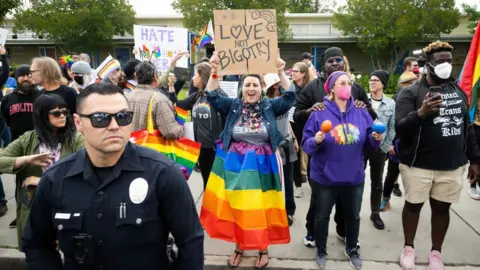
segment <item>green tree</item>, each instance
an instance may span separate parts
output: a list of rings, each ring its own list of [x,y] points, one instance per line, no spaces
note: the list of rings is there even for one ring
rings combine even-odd
[[[288,24],[284,15],[287,9],[288,0],[243,0],[239,1],[225,0],[173,0],[172,7],[177,11],[184,15],[183,23],[184,27],[200,32],[203,27],[211,20],[213,21],[213,10],[236,9],[276,9],[279,40],[287,40],[291,38],[292,34]]]
[[[21,0],[1,0],[0,3],[0,24],[1,26],[4,22],[7,14],[18,11],[21,6],[22,3]]]
[[[114,35],[118,35],[123,36],[128,33],[132,35],[135,21],[135,12],[127,0],[110,0],[106,1],[90,0],[42,0],[33,4],[31,8],[23,10],[15,15],[15,21],[14,32],[20,32],[28,29],[34,32],[37,36],[41,36],[54,41],[62,45],[62,49],[80,51],[82,50],[87,51],[95,50],[111,44]]]
[[[326,0],[321,1],[319,0],[315,0],[314,3],[314,12],[319,13],[334,13],[336,8],[337,8],[337,3],[335,0],[331,0],[325,1]]]
[[[469,27],[470,31],[472,34],[474,33],[480,19],[480,8],[476,8],[478,7],[475,5],[471,6],[467,4],[463,3],[462,6],[463,9],[466,14],[468,15],[469,19]]]
[[[314,10],[314,6],[312,2],[312,0],[288,0],[288,11],[291,13],[311,13],[315,12]]]
[[[343,35],[357,38],[357,46],[370,55],[372,64],[375,69],[382,68],[392,72],[401,58],[406,54],[407,50],[414,48],[416,43],[439,39],[441,33],[448,34],[459,25],[460,12],[455,6],[455,0],[427,0],[405,1],[399,0],[385,1],[363,0],[348,0],[346,5],[341,8],[339,12],[334,14],[332,20],[333,24]]]

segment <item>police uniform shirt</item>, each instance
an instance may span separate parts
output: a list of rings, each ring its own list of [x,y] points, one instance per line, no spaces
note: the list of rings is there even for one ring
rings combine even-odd
[[[99,176],[110,175],[99,181],[85,149],[81,150],[54,165],[43,175],[34,197],[30,215],[23,238],[23,250],[30,270],[91,269],[129,270],[136,269],[148,270],[173,269],[198,270],[203,269],[204,254],[203,249],[204,235],[189,187],[184,177],[174,162],[152,150],[128,143],[123,155],[109,173],[102,172]],[[167,242],[170,231],[178,248],[178,257],[172,267],[167,255]],[[65,258],[64,267],[54,243],[57,239]]]

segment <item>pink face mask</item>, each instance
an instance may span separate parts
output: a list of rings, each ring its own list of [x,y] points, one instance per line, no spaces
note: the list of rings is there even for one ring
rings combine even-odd
[[[335,94],[339,99],[346,100],[350,99],[351,95],[351,86],[347,85],[343,86],[342,86],[335,89]]]

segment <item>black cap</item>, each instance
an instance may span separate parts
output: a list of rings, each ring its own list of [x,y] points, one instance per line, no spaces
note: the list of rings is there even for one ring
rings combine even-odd
[[[15,77],[15,79],[18,79],[18,77],[31,74],[30,73],[30,66],[28,65],[21,65],[16,68]]]
[[[135,72],[135,69],[137,65],[141,63],[141,61],[135,58],[130,60],[124,65],[123,73],[124,71],[125,75],[127,78],[128,79],[132,78]]]
[[[325,61],[332,57],[343,57],[343,52],[341,48],[335,47],[330,47],[326,49],[324,53],[324,59]]]
[[[302,54],[301,57],[302,60],[307,59],[312,60],[310,59],[314,59],[313,58],[312,54],[311,54],[307,52],[306,52]]]
[[[377,70],[373,72],[372,72],[371,76],[375,76],[379,78],[379,79],[382,83],[384,87],[384,89],[386,89],[388,85],[389,76],[388,72],[387,72],[383,70]]]

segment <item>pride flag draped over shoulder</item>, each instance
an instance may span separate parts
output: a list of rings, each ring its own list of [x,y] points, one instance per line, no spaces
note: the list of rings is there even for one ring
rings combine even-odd
[[[458,83],[459,85],[467,95],[470,106],[469,112],[470,114],[470,120],[473,121],[477,107],[478,92],[480,88],[480,19],[476,28],[474,36],[473,36],[469,51],[460,75]]]
[[[182,138],[175,140],[168,140],[163,137],[158,130],[154,129],[154,126],[152,117],[153,95],[149,103],[147,121],[147,129],[135,131],[131,133],[131,139],[135,144],[144,146],[158,151],[177,163],[185,177],[188,180],[191,175],[199,156],[201,144],[190,140],[186,138]]]
[[[281,176],[283,176],[281,159],[278,154],[272,153],[270,145],[266,148],[253,148],[245,143],[236,145],[227,152],[223,151],[223,143],[218,143],[216,147],[216,156],[204,195],[200,217],[202,224],[210,237],[220,239],[239,244],[242,250],[263,250],[272,244],[284,244],[290,242],[289,228],[285,208],[284,194],[282,190],[282,181]]]

